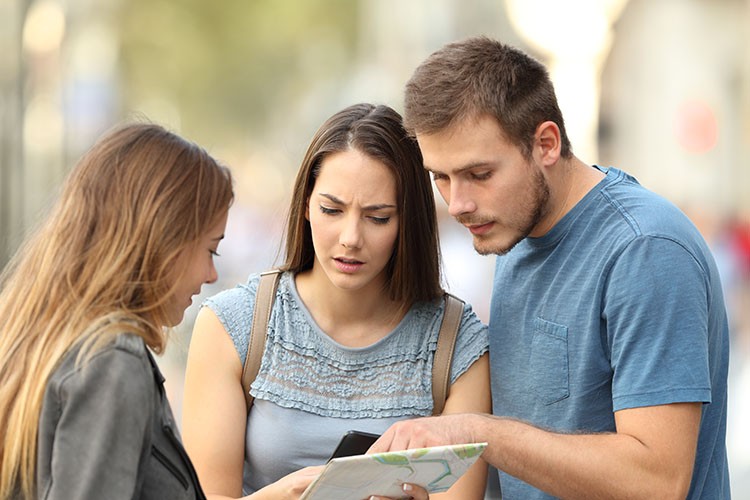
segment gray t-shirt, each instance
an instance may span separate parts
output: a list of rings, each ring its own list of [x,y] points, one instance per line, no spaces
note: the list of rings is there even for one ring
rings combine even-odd
[[[444,308],[444,301],[414,304],[396,328],[380,341],[364,348],[349,348],[335,342],[318,327],[299,296],[290,272],[281,276],[269,322],[268,335],[259,373],[250,388],[255,401],[249,416],[246,437],[245,494],[251,493],[302,467],[325,463],[341,436],[350,429],[382,433],[395,421],[432,414],[432,364]],[[241,362],[245,360],[259,275],[255,274],[246,283],[212,297],[205,303],[218,317],[232,338]],[[464,310],[451,368],[451,384],[488,350],[487,329],[467,304]]]

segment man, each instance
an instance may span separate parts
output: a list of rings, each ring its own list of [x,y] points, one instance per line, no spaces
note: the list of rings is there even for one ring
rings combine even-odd
[[[621,170],[587,165],[573,155],[547,69],[521,51],[481,36],[446,45],[420,65],[406,86],[405,122],[418,141],[427,167],[452,216],[469,229],[479,254],[497,254],[490,322],[493,416],[470,414],[419,419],[395,424],[370,450],[379,451],[466,442],[489,442],[483,458],[499,469],[503,500],[546,498],[730,498],[725,442],[729,327],[716,265],[700,233],[675,206],[645,189]],[[428,498],[418,487],[408,492],[416,498]]]

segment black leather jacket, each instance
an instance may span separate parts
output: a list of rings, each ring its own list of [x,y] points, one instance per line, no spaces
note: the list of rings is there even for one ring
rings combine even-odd
[[[77,348],[68,354],[49,380],[44,397],[38,436],[37,487],[38,497],[44,499],[204,499],[195,471],[183,447],[163,386],[164,379],[151,354],[140,337],[125,333],[118,336],[115,342],[99,351],[84,366],[76,366]]]

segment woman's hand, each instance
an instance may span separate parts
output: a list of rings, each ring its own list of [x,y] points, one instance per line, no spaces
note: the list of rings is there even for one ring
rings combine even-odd
[[[310,466],[291,473],[275,482],[263,488],[257,492],[259,498],[272,498],[276,500],[297,500],[311,483],[318,477],[323,470],[325,466]]]
[[[429,493],[421,487],[416,485],[408,484],[404,484],[403,487],[404,492],[407,497],[400,497],[403,498],[409,498],[413,500],[429,500]],[[389,497],[376,496],[372,496],[367,500],[395,500]]]

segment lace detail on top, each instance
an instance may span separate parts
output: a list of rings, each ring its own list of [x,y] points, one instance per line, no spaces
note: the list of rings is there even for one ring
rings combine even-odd
[[[258,376],[251,386],[251,393],[255,398],[267,400],[286,408],[294,408],[324,416],[344,418],[374,418],[429,415],[432,411],[432,364],[444,307],[443,301],[415,304],[395,329],[380,341],[363,348],[350,348],[337,343],[321,331],[298,296],[291,273],[283,273],[269,321],[267,341]],[[205,304],[217,314],[234,341],[240,359],[244,364],[259,275],[252,275],[247,283],[209,298]],[[488,349],[487,329],[467,305],[464,311],[453,359],[451,374],[451,384]]]

